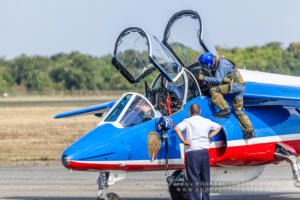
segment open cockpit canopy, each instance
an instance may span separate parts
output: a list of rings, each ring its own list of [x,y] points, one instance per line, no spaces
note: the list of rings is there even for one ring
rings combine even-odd
[[[169,81],[174,82],[180,75],[183,71],[182,65],[180,63],[172,53],[165,46],[165,45],[154,36],[148,34],[140,28],[134,27],[130,27],[121,32],[117,40],[115,45],[114,54],[112,60],[113,65],[118,69],[129,82],[134,83],[138,82],[155,70],[158,69]]]
[[[184,10],[174,14],[170,19],[165,29],[163,41],[164,45],[168,48],[184,67],[186,67],[196,62],[199,55],[204,52],[210,52],[217,56],[217,52],[214,45],[209,41],[208,36],[205,31],[200,17],[198,13],[194,11],[190,10]]]

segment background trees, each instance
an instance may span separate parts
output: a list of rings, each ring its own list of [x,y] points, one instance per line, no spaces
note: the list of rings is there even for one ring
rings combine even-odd
[[[49,57],[41,56],[37,56],[29,57],[24,54],[11,60],[0,58],[0,92],[19,89],[30,91],[37,91],[39,92],[57,90],[61,91],[68,90],[125,90],[142,88],[143,82],[135,85],[129,84],[127,80],[111,65],[111,55],[99,57],[95,57],[77,52],[72,52],[68,54],[64,53],[55,54]],[[227,48],[217,47],[219,55],[224,55],[236,63],[239,68],[284,74],[300,76],[300,43],[291,43],[288,48],[282,48],[281,44],[277,42],[272,42],[260,47],[256,46],[241,48]],[[186,51],[190,53],[190,58],[193,59],[196,53],[192,51]],[[131,60],[130,54],[127,59]]]
[[[244,48],[231,48],[233,49],[218,48],[219,55],[224,55],[229,58],[233,61],[241,68],[245,68],[250,70],[254,70],[284,74],[299,76],[300,65],[300,43],[291,43],[287,49],[282,49],[280,42],[271,42],[261,47],[255,46]]]

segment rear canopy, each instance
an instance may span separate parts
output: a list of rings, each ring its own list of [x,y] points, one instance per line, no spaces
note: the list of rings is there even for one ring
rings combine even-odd
[[[190,10],[184,10],[174,14],[170,19],[165,29],[163,43],[175,56],[184,67],[186,67],[196,62],[198,57],[202,53],[207,52],[211,52],[212,54],[217,55],[217,52],[214,45],[210,41],[203,26],[200,16],[197,12]]]

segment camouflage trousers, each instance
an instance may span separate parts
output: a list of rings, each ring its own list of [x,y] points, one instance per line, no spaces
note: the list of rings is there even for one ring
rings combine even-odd
[[[243,103],[244,85],[242,84],[233,84],[231,88],[229,83],[227,84],[223,84],[212,86],[210,90],[210,93],[212,97],[212,101],[216,107],[217,106],[220,110],[224,110],[229,109],[229,105],[224,98],[223,95],[230,94],[232,94],[232,99],[233,107],[239,123],[243,132],[249,132],[253,130],[253,127],[251,122],[247,115],[244,112]]]

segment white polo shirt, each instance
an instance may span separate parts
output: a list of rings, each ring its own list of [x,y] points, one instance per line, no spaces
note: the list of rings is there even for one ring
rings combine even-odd
[[[220,127],[220,125],[206,118],[202,117],[199,115],[195,115],[186,119],[177,125],[184,134],[183,135],[184,139],[191,142],[191,146],[189,147],[185,147],[185,152],[186,152],[203,149],[209,149],[209,141],[208,137],[209,133],[211,130],[215,130]]]

